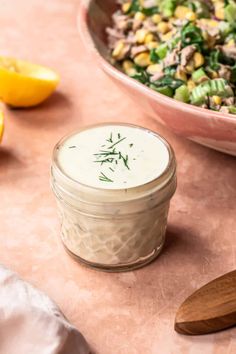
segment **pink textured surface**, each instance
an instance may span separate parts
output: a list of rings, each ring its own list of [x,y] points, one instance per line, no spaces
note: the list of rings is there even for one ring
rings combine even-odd
[[[67,316],[83,333],[97,354],[232,354],[236,352],[235,329],[202,337],[186,337],[176,334],[172,328],[177,307],[191,292],[211,279],[235,268],[236,264],[235,232],[236,228],[236,184],[235,180],[236,168],[235,159],[202,147],[175,136],[139,111],[135,103],[127,98],[97,67],[87,55],[77,34],[76,23],[77,1],[55,0],[43,3],[39,0],[1,0],[0,21],[1,25],[0,48],[2,54],[16,56],[51,66],[61,74],[61,83],[58,93],[41,107],[27,110],[6,110],[6,131],[0,150],[0,226],[0,262],[18,272],[24,278],[48,293],[58,304]],[[49,168],[52,148],[61,136],[85,124],[121,120],[146,126],[163,134],[175,149],[178,162],[178,188],[171,206],[166,246],[161,256],[152,264],[138,271],[120,274],[108,274],[90,270],[75,263],[64,251],[59,240],[59,228],[55,204],[49,185]]]

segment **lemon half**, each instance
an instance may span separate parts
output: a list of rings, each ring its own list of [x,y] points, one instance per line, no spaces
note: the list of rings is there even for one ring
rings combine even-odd
[[[0,111],[0,142],[1,142],[4,131],[4,116],[2,111]]]
[[[59,76],[52,70],[48,68],[28,62],[12,58],[0,57],[0,99],[4,102],[14,107],[28,107],[38,105],[51,95],[59,83]]]

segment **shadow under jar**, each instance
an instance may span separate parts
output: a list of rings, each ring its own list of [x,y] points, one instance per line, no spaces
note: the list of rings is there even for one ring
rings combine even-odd
[[[62,241],[67,251],[78,260],[92,267],[107,271],[123,271],[139,268],[153,260],[160,252],[164,244],[168,213],[170,200],[176,190],[176,165],[174,153],[167,141],[154,132],[138,126],[121,123],[109,123],[87,127],[63,138],[54,148],[51,172],[51,185],[57,200],[61,222],[61,233]]]

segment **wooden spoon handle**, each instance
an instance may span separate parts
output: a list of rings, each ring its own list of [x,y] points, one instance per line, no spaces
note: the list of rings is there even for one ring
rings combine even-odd
[[[234,326],[236,323],[236,271],[232,271],[210,282],[202,287],[187,298],[178,309],[175,321],[175,329],[178,333],[192,335],[206,334],[215,332]]]

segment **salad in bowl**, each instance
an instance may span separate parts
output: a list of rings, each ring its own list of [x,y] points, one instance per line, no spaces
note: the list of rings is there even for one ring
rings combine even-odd
[[[113,64],[119,66],[128,76],[137,80],[153,90],[182,102],[224,113],[236,114],[236,2],[231,0],[117,0],[118,8],[112,13],[112,23],[106,29],[109,49]]]

